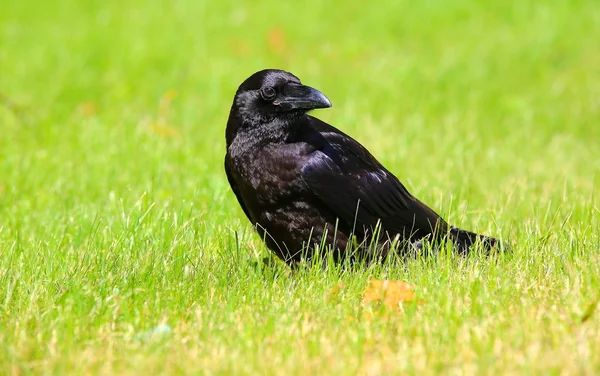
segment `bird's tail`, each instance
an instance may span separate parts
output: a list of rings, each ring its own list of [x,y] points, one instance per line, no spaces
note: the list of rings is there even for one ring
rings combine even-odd
[[[474,244],[479,243],[486,251],[490,251],[495,248],[501,251],[509,251],[510,249],[507,243],[500,241],[499,239],[484,235],[481,235],[452,226],[450,228],[449,235],[459,253],[464,254],[468,253],[470,249]]]

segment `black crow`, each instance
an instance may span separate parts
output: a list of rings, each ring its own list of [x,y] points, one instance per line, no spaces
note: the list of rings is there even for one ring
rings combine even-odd
[[[413,248],[421,248],[424,240],[437,241],[450,238],[459,252],[464,253],[477,241],[488,249],[497,245],[499,240],[449,226],[438,214],[410,194],[401,182],[376,160],[374,156],[358,142],[333,126],[307,114],[310,110],[331,107],[329,99],[318,90],[302,84],[297,77],[287,71],[268,69],[253,74],[240,85],[235,95],[226,128],[226,144],[225,169],[229,183],[246,215],[272,251],[291,266],[303,258],[311,259],[317,246],[331,250],[336,261],[349,257],[384,258],[391,249],[409,250]]]

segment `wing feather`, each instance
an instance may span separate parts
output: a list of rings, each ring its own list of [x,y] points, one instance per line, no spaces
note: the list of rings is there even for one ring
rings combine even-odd
[[[368,227],[374,227],[379,220],[384,229],[389,232],[421,237],[436,231],[445,230],[446,223],[431,209],[412,196],[397,178],[383,167],[362,145],[340,131],[312,117],[311,123],[324,139],[323,147],[312,153],[309,160],[301,170],[302,179],[312,192],[342,220],[349,224],[357,224]]]

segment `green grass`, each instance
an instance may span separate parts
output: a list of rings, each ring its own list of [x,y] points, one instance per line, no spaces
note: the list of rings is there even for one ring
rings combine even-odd
[[[600,312],[581,323],[585,310],[600,297],[600,69],[600,8],[595,0],[449,1],[330,2],[76,1],[5,1],[0,16],[0,374],[365,374],[598,374],[600,370]],[[240,210],[223,172],[224,128],[235,89],[248,75],[267,66],[288,69],[330,97],[334,108],[314,113],[359,139],[420,198],[459,226],[511,240],[515,252],[510,256],[462,258],[450,255],[347,270],[312,268],[291,275],[282,264],[264,265],[261,260],[269,254]],[[400,314],[363,316],[360,295],[370,278],[413,282],[424,305],[405,304]],[[171,334],[148,336],[147,331],[164,322],[172,328]],[[348,285],[337,299],[328,298],[328,290],[340,282]]]

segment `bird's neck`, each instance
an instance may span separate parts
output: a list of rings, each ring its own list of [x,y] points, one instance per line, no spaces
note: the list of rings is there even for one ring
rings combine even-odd
[[[255,152],[269,145],[276,144],[282,144],[294,142],[294,138],[301,123],[297,118],[292,121],[283,121],[278,118],[270,122],[257,125],[250,125],[244,124],[240,127],[228,146],[228,150],[233,158]]]

